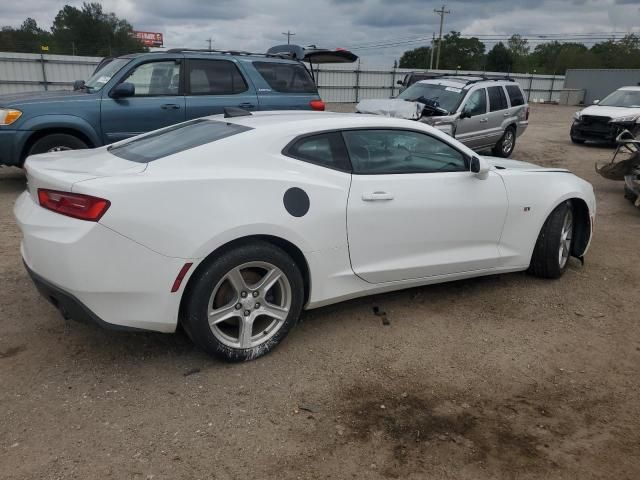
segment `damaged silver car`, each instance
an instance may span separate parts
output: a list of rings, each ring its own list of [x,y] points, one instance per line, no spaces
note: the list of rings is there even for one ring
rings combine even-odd
[[[362,101],[355,107],[357,112],[409,119],[424,122],[444,131],[474,150],[492,149],[494,156],[509,157],[513,151],[517,138],[524,132],[528,125],[529,115],[529,106],[518,83],[511,79],[491,79],[483,77],[453,76],[443,76],[438,78],[416,82],[393,99],[371,99]]]

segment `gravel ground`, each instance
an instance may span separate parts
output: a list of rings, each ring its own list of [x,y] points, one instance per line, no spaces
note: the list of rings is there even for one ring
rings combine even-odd
[[[564,278],[552,282],[517,273],[425,287],[352,301],[305,313],[304,320],[275,352],[257,361],[236,365],[218,363],[194,348],[184,335],[116,333],[62,319],[58,312],[39,296],[24,272],[19,253],[19,233],[12,216],[12,203],[26,185],[20,169],[0,169],[0,479],[231,479],[247,477],[289,479],[351,478],[454,479],[640,479],[640,247],[640,211],[623,198],[621,184],[600,179],[594,172],[594,160],[609,158],[611,149],[571,145],[568,134],[573,107],[533,106],[530,129],[520,138],[513,158],[568,168],[594,184],[599,204],[595,237],[584,267],[574,260]],[[371,312],[374,305],[386,312],[389,326]]]

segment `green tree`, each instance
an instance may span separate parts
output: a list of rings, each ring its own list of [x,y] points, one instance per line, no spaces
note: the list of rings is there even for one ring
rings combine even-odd
[[[404,52],[401,57],[399,63],[399,68],[424,69],[428,69],[431,53],[431,47],[418,47]]]
[[[512,71],[525,72],[529,70],[529,56],[530,48],[527,40],[522,38],[520,34],[513,34],[507,42],[507,48],[513,60]]]
[[[596,63],[602,68],[636,68],[640,67],[640,36],[633,34],[628,34],[620,40],[616,41],[612,39],[595,44],[590,50],[591,54],[596,58]]]
[[[593,60],[593,56],[584,44],[572,42],[562,43],[555,41],[540,44],[536,47],[530,57],[530,62],[538,73],[555,74],[564,74],[567,68],[597,68],[597,64]]]
[[[37,53],[41,51],[41,45],[48,45],[50,38],[50,33],[45,31],[38,26],[36,21],[31,18],[27,18],[17,30],[11,27],[3,27],[0,31],[0,51],[7,51],[33,53]]]
[[[499,42],[488,52],[487,57],[486,68],[488,71],[503,72],[511,72],[513,69],[514,59],[509,49],[501,42]]]
[[[81,8],[66,5],[56,15],[52,28],[52,39],[56,52],[62,52],[69,53],[73,51],[78,55],[112,56],[136,52],[148,51],[147,47],[132,36],[133,27],[125,20],[120,19],[113,13],[105,13],[100,3],[83,3]]]
[[[452,31],[443,37],[439,69],[454,70],[458,69],[465,70],[481,70],[484,64],[485,45],[476,37],[467,38],[463,38],[459,32]]]

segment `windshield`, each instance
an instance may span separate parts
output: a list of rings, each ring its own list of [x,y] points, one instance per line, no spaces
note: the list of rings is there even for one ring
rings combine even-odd
[[[640,108],[640,90],[618,90],[612,93],[598,104],[604,106],[629,107],[636,108]]]
[[[128,58],[118,58],[110,62],[101,69],[97,71],[84,83],[88,91],[98,91],[124,66],[132,60]]]
[[[415,83],[398,95],[398,98],[410,101],[417,101],[424,104],[445,110],[448,112],[453,112],[459,104],[463,96],[462,89],[443,85],[427,83]]]

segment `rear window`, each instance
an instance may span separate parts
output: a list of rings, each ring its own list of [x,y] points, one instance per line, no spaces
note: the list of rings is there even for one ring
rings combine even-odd
[[[274,91],[288,93],[302,93],[317,94],[317,88],[306,68],[302,64],[288,63],[265,62],[257,61],[252,63],[256,69]]]
[[[508,108],[507,103],[506,97],[503,88],[500,86],[496,86],[494,87],[489,87],[488,89],[490,109],[490,112],[507,109]]]
[[[524,105],[525,101],[521,90],[518,86],[514,85],[506,86],[507,93],[508,92],[512,107],[515,106]]]
[[[196,147],[251,130],[250,127],[205,119],[198,119],[160,130],[149,135],[137,138],[122,144],[109,147],[109,152],[121,158],[140,163],[146,163]]]

